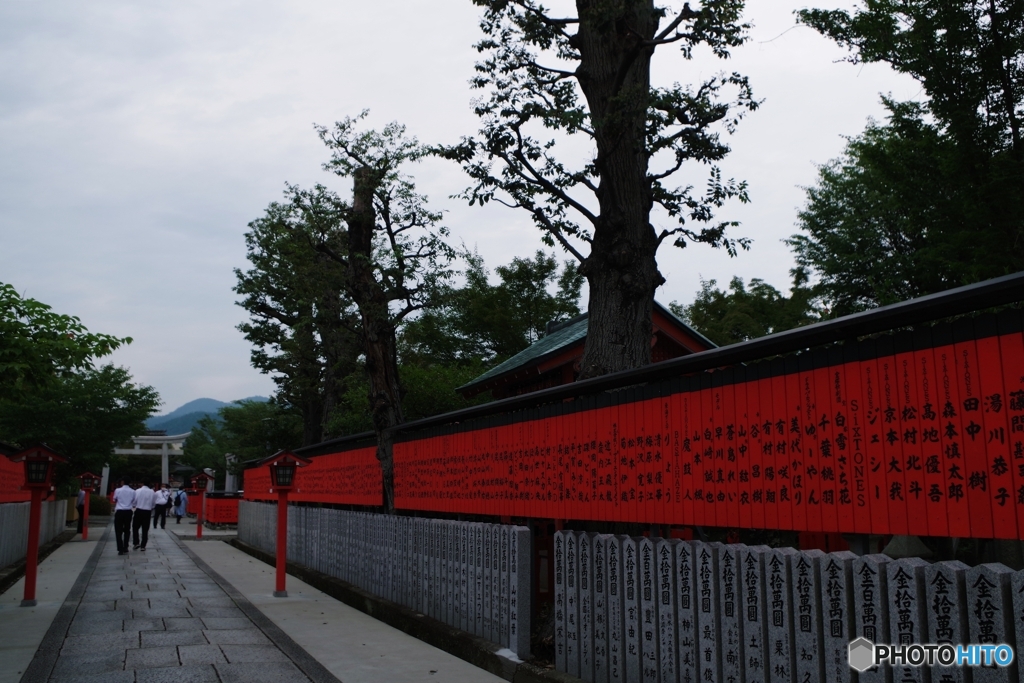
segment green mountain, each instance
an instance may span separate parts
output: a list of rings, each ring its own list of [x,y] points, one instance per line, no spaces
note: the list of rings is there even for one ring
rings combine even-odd
[[[254,396],[230,402],[224,402],[208,398],[202,398],[191,401],[165,415],[150,417],[145,423],[148,430],[164,430],[169,435],[183,434],[189,431],[204,417],[209,416],[219,420],[218,410],[222,407],[246,401],[266,402],[269,398],[258,396]]]

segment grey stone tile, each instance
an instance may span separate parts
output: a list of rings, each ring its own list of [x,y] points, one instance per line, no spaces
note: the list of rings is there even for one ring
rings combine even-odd
[[[167,646],[130,650],[126,652],[125,669],[143,669],[175,666],[179,666],[177,648],[173,646]]]
[[[136,618],[162,617],[160,618],[177,617],[181,618],[193,616],[186,607],[186,603],[182,601],[180,606],[167,603],[161,603],[149,608],[141,608],[132,611]]]
[[[101,612],[116,611],[116,601],[112,600],[97,601],[93,601],[83,598],[83,601],[79,605],[77,612],[79,613],[86,612]],[[121,611],[131,611],[122,609]]]
[[[86,589],[82,599],[83,602],[96,602],[112,600],[118,600],[130,598],[132,589],[137,587],[133,584],[124,584],[98,590],[95,590],[91,584]]]
[[[216,597],[225,595],[223,589],[216,585],[198,585],[190,582],[181,584],[180,592],[183,597]]]
[[[309,680],[293,663],[285,662],[247,663],[217,664],[216,667],[222,683],[297,683]]]
[[[180,659],[183,665],[194,664],[207,664],[226,663],[226,660],[219,646],[206,644],[208,645],[182,645],[178,647]]]
[[[252,621],[246,617],[227,617],[223,618],[213,617],[207,617],[202,619],[206,630],[238,629],[251,628],[253,625]]]
[[[218,679],[214,667],[210,664],[197,664],[177,667],[157,668],[146,669],[138,673],[139,683],[217,683]]]
[[[185,645],[204,645],[208,643],[207,639],[203,635],[203,631],[144,631],[140,633],[141,639],[141,644],[143,648],[161,647]]]
[[[97,652],[60,655],[57,659],[51,677],[72,677],[86,671],[95,674],[106,672],[124,671],[125,650],[117,652]]]
[[[149,600],[144,598],[140,599],[133,599],[127,598],[125,599],[119,599],[116,601],[118,609],[129,609],[136,610],[150,608]]]
[[[193,595],[182,591],[182,595],[187,598],[189,603],[199,607],[233,607],[235,602],[221,592],[217,595]]]
[[[77,636],[70,636],[65,639],[61,649],[61,654],[80,654],[94,652],[98,654],[115,652],[139,647],[139,638],[137,632],[123,633],[118,630],[117,632]]]
[[[238,644],[226,644],[219,646],[230,663],[247,662],[286,662],[291,661],[276,647],[268,647],[264,645]],[[224,633],[212,631],[208,633]]]
[[[131,598],[147,598],[151,600],[176,600],[181,598],[177,590],[152,590],[140,587],[132,590]]]
[[[153,580],[147,580],[146,583],[140,584],[148,590],[155,591],[173,591],[176,595],[180,586],[178,582],[172,578]]]
[[[120,670],[118,671],[110,671],[98,673],[88,673],[80,671],[53,676],[47,680],[51,683],[136,683],[135,672],[132,670],[128,671]]]
[[[204,621],[196,617],[186,617],[184,618],[167,618],[163,619],[167,631],[177,631],[204,630]]]
[[[161,631],[165,630],[164,621],[160,618],[140,618],[136,619],[124,619],[123,628],[124,632],[135,631]]]
[[[244,613],[236,607],[206,607],[194,605],[188,609],[192,615],[198,617],[244,617]]]
[[[98,612],[80,612],[75,615],[67,635],[85,635],[105,633],[121,630],[121,624],[126,614],[118,611]]]
[[[221,645],[233,644],[242,645],[269,645],[270,641],[261,631],[254,627],[243,629],[209,630],[205,632],[207,638],[210,643]]]

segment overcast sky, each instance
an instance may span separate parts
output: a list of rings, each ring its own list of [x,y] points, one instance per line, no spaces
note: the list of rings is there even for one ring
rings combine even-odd
[[[11,1],[0,3],[0,280],[62,312],[79,316],[90,330],[135,338],[112,358],[161,392],[164,413],[200,396],[228,400],[274,391],[270,379],[249,367],[249,345],[235,328],[246,316],[235,303],[233,267],[245,267],[243,233],[269,202],[279,199],[285,183],[338,185],[319,166],[328,156],[312,129],[369,108],[374,127],[398,119],[425,143],[453,142],[478,128],[469,104],[479,10],[467,0],[424,3],[293,0],[286,2]],[[904,100],[921,96],[919,86],[882,66],[836,63],[846,54],[808,28],[794,28],[793,11],[807,4],[790,0],[754,0],[750,3],[751,39],[724,67],[748,75],[763,106],[741,124],[724,171],[749,182],[752,202],[721,213],[744,223],[733,235],[753,238],[753,249],[734,260],[706,247],[662,248],[658,263],[668,282],[657,293],[659,301],[691,302],[703,276],[724,285],[735,275],[761,278],[786,291],[793,258],[781,240],[793,233],[796,214],[820,164],[840,154],[846,136],[859,134],[869,116],[881,116],[880,91]],[[532,253],[541,245],[537,231],[512,209],[469,208],[448,197],[468,184],[459,168],[437,161],[416,168],[419,187],[443,210],[456,240],[479,250],[489,268]],[[662,83],[694,81],[724,68],[713,60],[688,63],[669,48],[657,54],[654,73]],[[849,6],[854,3],[822,0],[813,7]]]

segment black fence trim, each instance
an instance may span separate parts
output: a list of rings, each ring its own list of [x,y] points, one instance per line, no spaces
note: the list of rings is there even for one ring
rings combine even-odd
[[[456,427],[467,421],[493,417],[492,427],[518,421],[513,414],[528,409],[535,409],[574,412],[585,407],[579,398],[632,387],[639,388],[641,400],[673,393],[672,377],[759,361],[773,357],[807,350],[1009,304],[1024,301],[1024,275],[1024,271],[803,327],[646,366],[487,403],[405,423],[395,429],[395,442],[401,442],[421,438],[428,429],[446,433],[445,427]],[[940,345],[999,333],[999,329],[1011,329],[1019,323],[1012,312],[987,321],[960,320],[948,325],[936,326],[932,344]],[[376,444],[374,432],[364,432],[297,449],[296,453],[307,456],[333,453]],[[880,353],[880,349],[858,348],[858,357],[869,358]],[[891,349],[893,340],[885,344]]]

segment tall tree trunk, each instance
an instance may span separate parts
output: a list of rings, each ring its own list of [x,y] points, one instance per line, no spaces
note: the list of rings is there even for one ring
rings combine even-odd
[[[354,196],[351,217],[348,224],[348,284],[351,296],[359,308],[369,387],[369,396],[372,418],[378,442],[377,455],[382,471],[384,506],[389,515],[394,512],[394,484],[393,439],[394,428],[404,421],[401,400],[401,389],[398,375],[395,326],[390,315],[387,297],[374,275],[372,249],[375,226],[374,194],[380,179],[372,169],[364,167],[354,172]]]
[[[659,21],[652,0],[576,0],[581,24],[573,42],[582,57],[576,74],[590,109],[597,151],[599,217],[590,253],[580,268],[590,284],[588,332],[581,368],[580,379],[647,365],[651,359],[652,310],[654,290],[664,282],[656,264],[657,236],[649,221],[652,204],[647,176],[648,160],[645,145],[645,128],[650,89],[650,60],[654,49],[642,43],[654,37]]]
[[[306,315],[293,328],[293,332],[298,362],[295,374],[286,385],[286,396],[301,412],[303,424],[303,445],[311,445],[323,441],[321,417],[323,409],[323,393],[321,387],[322,381],[320,360],[310,316]]]
[[[324,361],[323,404],[320,419],[325,440],[333,437],[329,424],[345,392],[344,380],[358,368],[356,361],[359,352],[355,347],[361,346],[362,342],[342,323],[345,313],[342,306],[342,298],[339,292],[326,285],[323,292],[318,299],[318,312],[317,325],[322,345]],[[337,265],[321,252],[318,256],[325,271]]]

